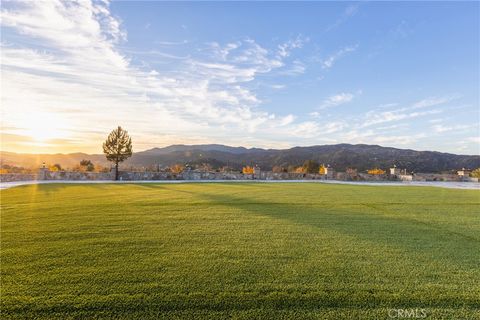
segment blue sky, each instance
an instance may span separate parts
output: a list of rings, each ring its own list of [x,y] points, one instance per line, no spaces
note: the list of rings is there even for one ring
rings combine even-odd
[[[479,93],[480,81],[479,2],[162,2],[158,1],[28,2],[4,2],[2,9],[2,150],[25,152],[101,152],[101,143],[109,131],[120,124],[132,134],[136,151],[171,144],[219,143],[237,146],[279,148],[306,145],[345,143],[360,143],[467,154],[480,154]]]

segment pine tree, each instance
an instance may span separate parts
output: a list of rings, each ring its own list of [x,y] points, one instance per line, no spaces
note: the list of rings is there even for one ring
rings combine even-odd
[[[118,168],[119,164],[131,156],[132,156],[132,142],[129,136],[127,131],[118,126],[118,128],[112,131],[109,135],[107,139],[103,144],[103,150],[106,155],[107,160],[113,162],[115,165],[115,180],[118,180]]]

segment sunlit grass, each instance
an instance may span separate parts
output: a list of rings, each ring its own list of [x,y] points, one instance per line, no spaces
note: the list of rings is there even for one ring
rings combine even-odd
[[[283,184],[220,183],[216,184],[72,185],[51,185],[25,186],[1,191],[1,307],[1,318],[37,318],[41,319],[90,318],[152,319],[163,318],[319,318],[387,318],[388,308],[425,308],[430,318],[474,318],[480,316],[480,192],[476,190],[456,190],[420,187],[383,187],[311,184]]]

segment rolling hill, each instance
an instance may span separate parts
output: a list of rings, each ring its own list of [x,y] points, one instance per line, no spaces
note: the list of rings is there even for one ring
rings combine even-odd
[[[438,172],[454,170],[461,168],[475,168],[480,167],[480,155],[460,155],[430,151],[418,151],[412,150],[361,144],[354,145],[348,144],[324,145],[305,147],[296,147],[288,149],[267,149],[236,147],[214,144],[206,145],[173,145],[162,148],[156,148],[134,153],[132,157],[123,164],[124,167],[168,166],[176,163],[180,163],[193,165],[207,163],[214,167],[229,166],[238,170],[245,165],[257,165],[264,170],[269,170],[274,166],[298,166],[311,159],[320,163],[328,164],[338,170],[344,170],[350,166],[362,171],[373,167],[388,168],[394,164],[409,171],[422,172]],[[72,167],[77,164],[83,159],[88,159],[97,164],[108,165],[104,155],[98,154],[73,153],[69,154],[20,154],[8,152],[1,152],[1,158],[2,164],[6,164],[27,167],[39,167],[44,161],[48,164],[58,163],[65,167]]]

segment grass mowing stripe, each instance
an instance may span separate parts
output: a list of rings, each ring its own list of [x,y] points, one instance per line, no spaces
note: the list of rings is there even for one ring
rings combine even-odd
[[[147,318],[339,318],[387,318],[388,308],[425,308],[432,318],[475,318],[480,308],[480,243],[480,191],[417,187],[387,187],[308,184],[222,184],[31,185],[1,191],[1,259],[2,263],[1,316],[7,318],[115,318],[124,319]]]

